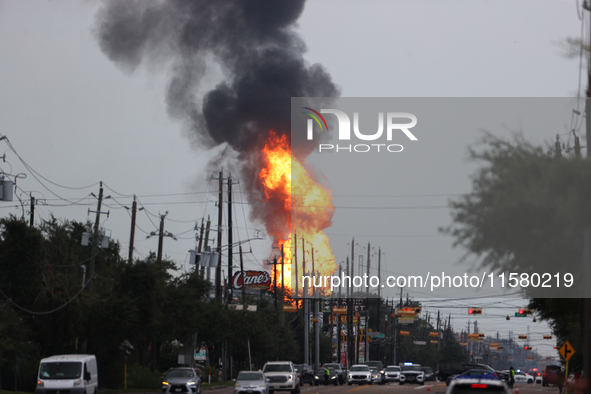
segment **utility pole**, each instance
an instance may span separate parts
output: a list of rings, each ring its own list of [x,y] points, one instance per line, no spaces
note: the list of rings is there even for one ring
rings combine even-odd
[[[378,293],[377,314],[377,331],[379,334],[380,330],[380,325],[381,319],[380,314],[381,298],[381,294],[380,287],[382,286],[378,286]],[[378,250],[378,275],[379,283],[381,283],[381,246]],[[380,346],[378,341],[377,346],[377,360],[380,360]]]
[[[204,218],[202,218],[202,220],[200,228],[199,239],[197,252],[199,255],[203,250],[203,246],[204,226]],[[199,274],[202,279],[203,277],[204,271],[204,267],[200,266],[199,269]],[[199,260],[200,262],[201,258],[200,254],[198,260]],[[197,265],[196,267],[195,266],[196,270],[198,269]]]
[[[370,287],[367,285],[366,292],[366,310],[364,336],[364,362],[367,362],[369,359],[369,345],[368,338],[369,318],[370,300],[369,295],[369,291]],[[370,259],[371,249],[370,244],[368,241],[367,264],[367,277],[370,278],[370,269],[371,263]]]
[[[33,227],[34,225],[34,214],[35,200],[35,196],[34,198],[31,194],[30,199],[31,199],[30,206],[30,227]]]
[[[208,214],[208,219],[206,227],[204,241],[204,245],[203,250],[206,251],[210,251],[210,247],[208,246],[209,240],[209,236],[211,224],[210,216]],[[207,275],[206,279],[209,284],[211,280],[211,268],[209,264],[207,267]],[[208,302],[210,299],[210,293],[208,290],[207,298]],[[201,268],[205,269],[204,267]]]
[[[284,271],[284,244],[282,244],[281,247],[281,267],[282,265],[281,272],[281,280],[282,300],[282,305],[285,297],[285,290]]]
[[[295,299],[296,299],[296,307],[297,309],[298,305],[297,297],[299,297],[299,293],[298,284],[299,280],[298,273],[298,269],[297,248],[297,233],[294,233],[294,239],[292,242],[293,247],[294,251],[295,279],[295,297],[291,297]]]
[[[103,184],[100,180],[100,186],[97,207],[96,215],[93,232],[93,239],[91,253],[90,269],[89,276],[89,280],[93,279],[94,275],[96,256],[98,248],[99,238],[99,230],[101,210],[102,206],[103,194]],[[93,281],[90,284],[90,291],[93,291]],[[107,214],[108,217],[108,211]]]
[[[219,174],[219,190],[218,213],[218,228],[217,245],[218,255],[219,253],[217,268],[216,266],[215,285],[215,296],[218,301],[221,297],[221,280],[222,272],[221,274],[222,262],[222,230],[223,208],[223,168]]]
[[[128,260],[128,264],[133,264],[133,258],[134,242],[136,219],[137,206],[136,195],[134,194],[133,198],[132,209],[130,237],[129,251]]]
[[[164,222],[165,218],[168,213],[167,211],[164,215],[161,215],[160,222],[159,234],[158,247],[157,262],[159,265],[162,261],[163,238],[164,236]]]
[[[309,305],[307,285],[308,281],[304,281],[304,315],[304,364],[310,364],[309,351]],[[303,236],[302,239],[302,255],[303,273],[303,277],[307,276],[306,275],[305,250],[305,241]]]
[[[240,258],[240,264],[242,279],[243,283],[242,286],[242,290],[243,304],[245,307],[246,303],[245,286],[245,275],[244,271],[243,258],[242,247],[240,244],[239,248]]]
[[[277,258],[275,257],[273,261],[274,281],[273,279],[274,291],[274,308],[276,314],[278,312],[278,308],[277,285]]]
[[[320,368],[319,357],[320,332],[319,321],[319,299],[318,301],[319,293],[319,288],[316,288],[316,298],[314,298],[315,310],[315,320],[314,324],[315,334],[315,369]],[[320,280],[319,271],[316,272],[319,281]]]
[[[228,179],[228,241],[228,279],[227,277],[228,285],[228,290],[230,297],[233,291],[232,286],[232,277],[233,255],[233,251],[232,218],[232,178],[230,173]]]

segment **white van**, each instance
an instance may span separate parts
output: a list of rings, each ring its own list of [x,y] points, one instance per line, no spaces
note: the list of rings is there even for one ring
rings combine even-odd
[[[58,355],[42,359],[40,363],[36,390],[36,394],[98,394],[98,373],[96,359],[94,355],[86,355],[76,354],[74,355]]]

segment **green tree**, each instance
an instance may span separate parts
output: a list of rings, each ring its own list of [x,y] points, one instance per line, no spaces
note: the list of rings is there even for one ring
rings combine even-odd
[[[548,153],[548,148],[533,145],[517,134],[510,141],[486,134],[479,145],[469,149],[471,159],[482,163],[482,167],[472,176],[472,192],[451,203],[454,224],[441,231],[456,237],[455,245],[466,249],[466,256],[473,255],[480,259],[481,267],[500,272],[535,273],[563,273],[566,269],[576,278],[582,274],[583,248],[583,233],[591,223],[591,161],[577,159],[573,157],[555,157]],[[531,305],[542,319],[549,320],[559,343],[567,339],[581,344],[581,301],[565,299],[543,299],[547,295],[531,287],[525,290],[524,295],[532,298]],[[583,281],[575,281],[575,286],[570,289],[563,287],[562,297],[583,295]]]

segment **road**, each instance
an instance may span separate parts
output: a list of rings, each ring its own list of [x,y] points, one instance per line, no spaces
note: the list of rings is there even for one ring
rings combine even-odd
[[[433,382],[427,382],[424,386],[409,384],[400,386],[398,383],[390,383],[383,385],[364,385],[360,386],[354,385],[350,386],[346,385],[340,386],[313,386],[305,385],[301,390],[301,394],[343,394],[347,393],[352,394],[396,394],[400,393],[415,394],[422,394],[422,392],[429,391],[434,394],[446,392],[446,387],[445,383]],[[558,387],[542,387],[540,384],[536,385],[523,383],[524,384],[515,384],[513,392],[516,394],[540,394],[553,393],[558,394]],[[215,390],[215,394],[232,394],[233,387]],[[278,393],[288,393],[286,392],[275,392]]]

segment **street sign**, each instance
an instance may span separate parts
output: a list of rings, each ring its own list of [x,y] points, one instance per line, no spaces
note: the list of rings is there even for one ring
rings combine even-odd
[[[369,332],[368,335],[369,337],[378,338],[385,338],[385,334],[384,333],[374,332]]]
[[[412,342],[416,345],[426,345],[426,341],[414,341]]]
[[[398,323],[401,324],[411,324],[415,322],[415,317],[413,316],[411,317],[399,317],[398,319]]]
[[[567,341],[560,347],[559,352],[563,359],[567,362],[568,362],[571,357],[575,354],[575,351],[571,344]]]
[[[429,336],[434,337],[439,337],[439,332],[437,331],[433,332],[429,332]]]
[[[430,340],[430,343],[433,344],[438,344],[438,340]]]

